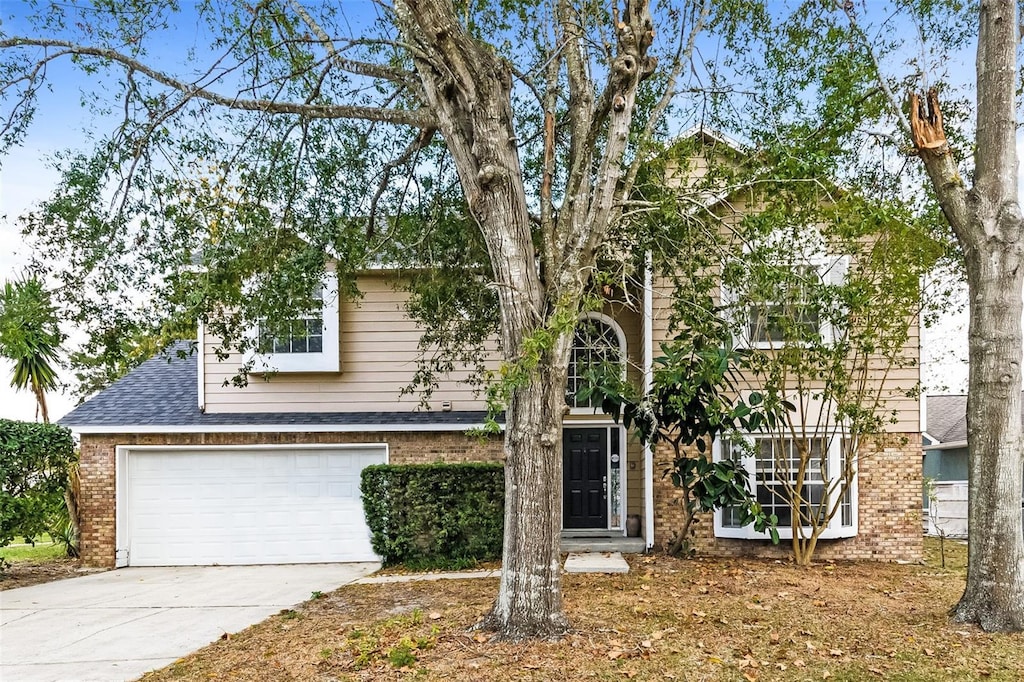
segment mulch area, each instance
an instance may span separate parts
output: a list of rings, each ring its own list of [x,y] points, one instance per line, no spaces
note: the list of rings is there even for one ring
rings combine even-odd
[[[83,574],[78,571],[79,565],[77,559],[56,559],[43,562],[21,561],[11,563],[0,575],[0,591],[29,586],[63,579],[76,577]]]

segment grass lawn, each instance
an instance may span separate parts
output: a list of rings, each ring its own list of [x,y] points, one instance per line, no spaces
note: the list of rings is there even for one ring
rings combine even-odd
[[[403,583],[346,587],[313,599],[144,677],[145,681],[230,679],[249,680],[686,680],[693,681],[760,680],[1024,680],[1024,635],[989,635],[975,628],[950,624],[945,614],[962,592],[966,547],[946,541],[946,569],[940,568],[938,541],[927,541],[925,565],[838,563],[799,568],[783,562],[755,560],[678,560],[660,556],[632,558],[629,575],[564,575],[565,607],[575,629],[560,640],[517,644],[495,643],[468,628],[486,612],[497,590],[497,579]]]
[[[25,543],[23,538],[15,538],[13,544],[0,549],[0,557],[9,564],[0,574],[0,591],[18,588],[77,576],[78,561],[67,557],[64,547],[55,543],[47,536],[43,536],[33,545]]]
[[[12,563],[25,561],[36,562],[42,562],[65,557],[65,551],[63,547],[54,543],[47,535],[36,541],[34,545],[25,543],[24,538],[15,538],[11,545],[0,549],[0,557]]]

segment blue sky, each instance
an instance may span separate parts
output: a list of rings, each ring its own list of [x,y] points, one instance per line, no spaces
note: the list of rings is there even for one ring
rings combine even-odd
[[[10,152],[3,160],[0,169],[0,280],[12,278],[22,271],[30,254],[20,235],[17,218],[49,195],[59,177],[49,161],[53,153],[62,149],[83,147],[89,136],[89,121],[79,103],[79,89],[83,75],[65,60],[51,65],[51,90],[42,98],[38,116],[24,144]],[[925,389],[963,391],[966,384],[966,325],[964,316],[953,316],[935,330],[924,332]],[[10,366],[0,362],[0,418],[34,419],[35,403],[30,393],[15,393],[8,385]],[[15,19],[4,18],[3,31],[10,34],[19,33],[25,22],[16,18],[26,12],[27,5],[16,0],[5,0],[0,9],[5,16],[14,15]],[[209,44],[203,29],[193,24],[174,30],[189,44]],[[56,419],[74,406],[67,396],[53,395],[50,399],[51,417]],[[355,19],[372,6],[369,0],[345,0],[345,9]],[[1024,158],[1024,134],[1018,137],[1018,158]],[[75,330],[67,330],[71,334],[70,343],[76,343]],[[1024,173],[1020,190],[1024,197]]]

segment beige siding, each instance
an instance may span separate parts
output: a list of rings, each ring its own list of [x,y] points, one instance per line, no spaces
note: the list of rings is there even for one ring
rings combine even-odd
[[[237,354],[222,362],[215,356],[216,339],[204,338],[206,412],[337,412],[412,411],[420,404],[417,395],[401,395],[401,389],[409,383],[416,369],[417,349],[421,331],[405,312],[406,293],[395,289],[391,278],[381,275],[361,278],[358,285],[363,295],[360,299],[342,301],[340,308],[340,373],[278,373],[271,376],[251,374],[248,386],[240,388],[229,385],[242,363]],[[624,301],[609,301],[601,311],[619,324],[626,339],[629,379],[640,382],[643,355],[640,314]],[[485,410],[484,401],[474,395],[472,387],[457,382],[466,375],[460,373],[441,383],[430,399],[431,409],[440,409],[442,401],[451,401],[453,411]],[[493,369],[498,367],[497,353],[488,362]]]
[[[920,432],[920,416],[918,399],[907,394],[913,395],[919,384],[919,324],[916,319],[911,324],[910,334],[904,356],[912,364],[901,367],[888,367],[888,363],[879,357],[872,358],[868,364],[871,369],[869,393],[879,393],[885,402],[878,410],[885,422],[884,430],[891,433]],[[652,331],[655,357],[660,354],[660,344],[673,336],[670,326],[673,302],[671,282],[664,278],[656,278],[653,284]],[[746,383],[748,388],[756,388],[756,383],[752,380]],[[811,390],[821,387],[812,385]]]
[[[252,375],[246,388],[231,387],[230,382],[242,362],[237,354],[220,363],[212,351],[217,340],[208,338],[204,340],[206,410],[212,413],[237,412],[387,412],[412,411],[420,404],[417,395],[401,396],[401,389],[409,383],[416,369],[417,347],[421,332],[405,312],[406,292],[395,290],[390,279],[383,276],[367,276],[358,281],[363,298],[342,301],[340,307],[340,373],[281,373],[268,377]],[[436,388],[430,402],[431,409],[440,409],[442,401],[451,401],[453,411],[485,410],[483,400],[475,396],[471,387],[457,383],[457,375]],[[490,364],[497,365],[495,357]]]

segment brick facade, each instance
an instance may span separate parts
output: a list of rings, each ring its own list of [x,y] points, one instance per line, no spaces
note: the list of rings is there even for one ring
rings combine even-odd
[[[111,568],[115,562],[116,522],[116,447],[122,445],[211,446],[280,444],[387,443],[389,447],[389,462],[396,464],[439,462],[497,461],[503,457],[501,440],[495,437],[483,440],[457,432],[383,432],[379,433],[237,433],[82,435],[81,440],[80,470],[81,474],[81,556],[83,566]]]
[[[273,444],[388,443],[390,463],[493,461],[503,458],[500,438],[478,439],[459,432],[384,432],[376,433],[234,433],[83,435],[81,441],[81,557],[84,566],[113,567],[115,560],[116,522],[116,447],[122,445],[212,446]],[[920,434],[893,434],[885,439],[863,445],[859,461],[859,535],[849,539],[819,541],[815,559],[867,559],[889,561],[916,561],[922,558],[921,500],[921,443]],[[678,503],[678,493],[661,474],[670,458],[668,449],[655,453],[655,546],[665,546],[684,521],[684,511]],[[697,551],[708,556],[754,555],[785,558],[790,546],[785,539],[776,547],[766,542],[713,538],[713,521],[708,514],[697,526]],[[640,500],[631,495],[629,507],[639,507]]]
[[[893,434],[862,444],[858,459],[858,493],[859,517],[858,534],[851,538],[818,541],[814,556],[814,560],[841,560],[920,561],[923,555],[923,537],[921,521],[922,452],[920,433]],[[766,541],[714,538],[713,518],[709,514],[701,516],[696,525],[695,543],[699,554],[711,556],[757,556],[784,558],[790,555],[790,540],[783,539],[777,547]],[[682,527],[685,516],[678,491],[658,473],[655,478],[655,546],[666,546],[676,530]],[[655,472],[662,472],[671,458],[671,450],[666,447],[655,454]]]

